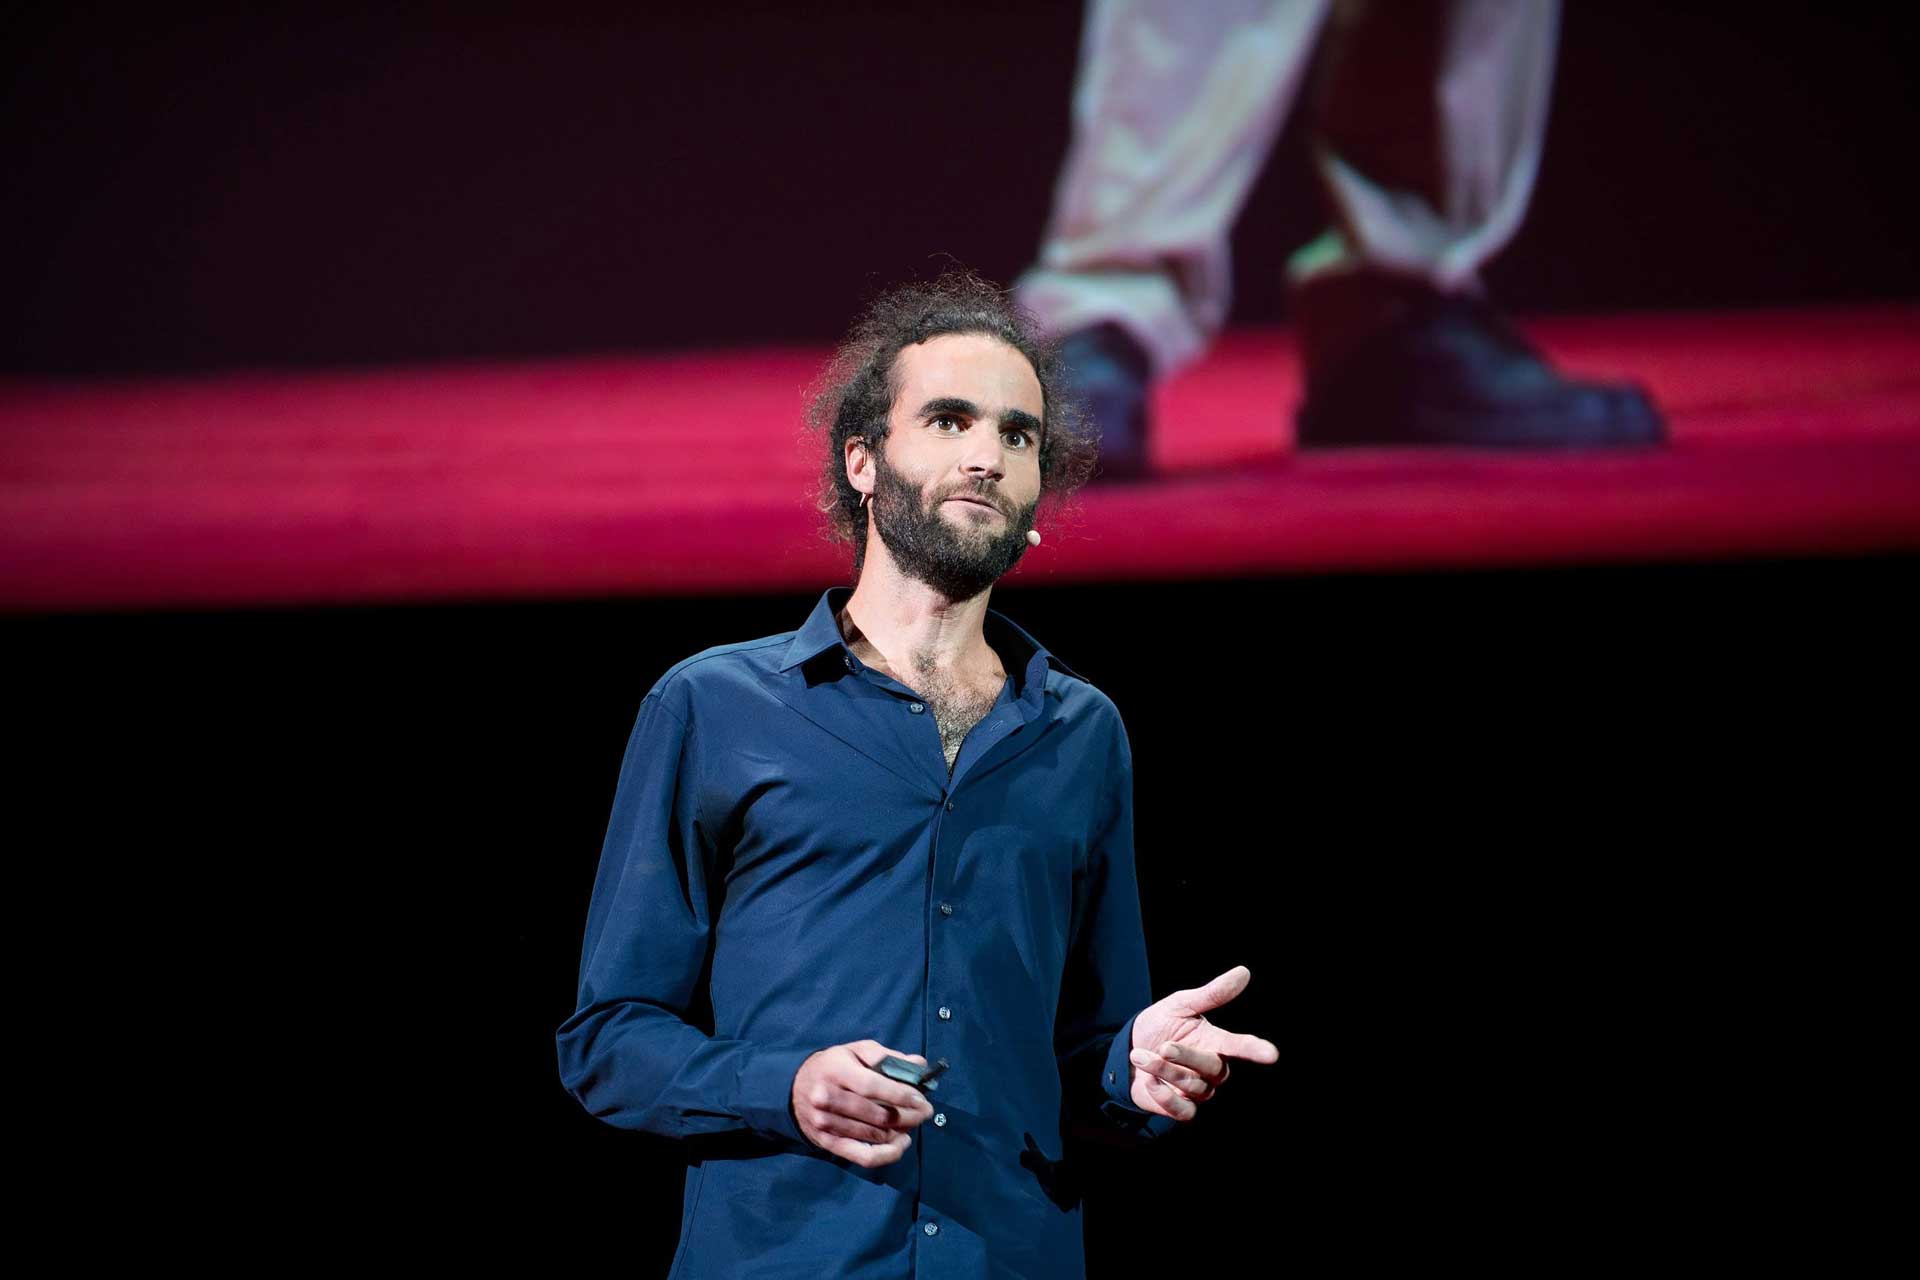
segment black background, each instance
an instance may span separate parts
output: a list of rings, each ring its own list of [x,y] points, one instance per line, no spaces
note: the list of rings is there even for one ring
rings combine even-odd
[[[1741,1232],[1743,1246],[1801,1240],[1811,1192],[1851,1175],[1820,1149],[1834,1113],[1880,1124],[1856,1056],[1896,965],[1910,774],[1909,559],[1324,578],[1005,591],[995,601],[1116,698],[1135,746],[1141,889],[1157,996],[1247,963],[1254,983],[1217,1021],[1274,1039],[1282,1061],[1238,1070],[1225,1093],[1158,1149],[1088,1167],[1089,1256],[1097,1271],[1249,1253],[1279,1265],[1642,1258],[1671,1232]],[[123,1184],[146,1209],[292,1216],[318,1247],[347,1245],[378,1220],[419,1246],[571,1254],[610,1246],[643,1275],[665,1270],[677,1226],[679,1165],[671,1146],[595,1122],[558,1087],[551,1033],[570,1011],[580,929],[622,749],[641,695],[664,668],[700,646],[797,626],[811,597],[12,619],[5,634],[29,688],[23,800],[57,797],[55,820],[22,849],[19,936],[37,936],[21,1020],[44,1031],[74,1177]]]

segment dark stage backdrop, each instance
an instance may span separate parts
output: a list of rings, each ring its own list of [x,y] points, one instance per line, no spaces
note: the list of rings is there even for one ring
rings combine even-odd
[[[1863,1042],[1899,950],[1887,797],[1910,792],[1909,758],[1872,729],[1911,710],[1910,560],[1105,586],[1003,593],[995,602],[1112,695],[1128,723],[1137,765],[1139,868],[1156,995],[1247,963],[1252,988],[1217,1020],[1278,1042],[1277,1066],[1242,1066],[1221,1097],[1159,1149],[1087,1167],[1089,1244],[1098,1275],[1249,1255],[1267,1268],[1463,1259],[1502,1265],[1641,1259],[1675,1233],[1787,1250],[1822,1196],[1872,1192],[1826,1159],[1814,1131],[1876,1125]],[[551,1034],[568,1012],[587,900],[625,740],[643,693],[672,662],[708,645],[791,629],[814,601],[800,597],[5,620],[7,649],[26,682],[18,799],[54,819],[16,845],[15,937],[32,937],[15,1017],[49,1071],[58,1176],[174,1233],[281,1226],[274,1249],[363,1249],[376,1228],[407,1256],[532,1246],[553,1263],[616,1245],[631,1275],[662,1274],[676,1236],[680,1166],[673,1147],[594,1122],[559,1088]],[[1852,1086],[1807,1092],[1836,1061]]]
[[[8,165],[0,275],[7,283],[0,372],[83,374],[383,363],[830,339],[876,287],[959,260],[1007,280],[1031,260],[1064,148],[1081,9],[1073,2],[942,4],[723,2],[708,4],[74,5],[13,12],[0,43],[0,151]],[[1575,0],[1568,4],[1543,168],[1529,221],[1490,275],[1495,291],[1519,311],[1700,307],[1911,297],[1920,292],[1913,233],[1920,214],[1908,158],[1916,128],[1909,22],[1878,6]],[[1235,234],[1238,323],[1283,320],[1280,265],[1321,223],[1307,167],[1306,113],[1297,111]]]

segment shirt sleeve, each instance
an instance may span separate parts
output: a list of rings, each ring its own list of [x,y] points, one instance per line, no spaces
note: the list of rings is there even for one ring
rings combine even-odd
[[[1132,1066],[1130,1058],[1133,1017],[1152,1002],[1134,857],[1131,747],[1116,712],[1107,776],[1110,788],[1104,821],[1090,842],[1086,865],[1075,886],[1073,922],[1054,1043],[1062,1077],[1068,1132],[1100,1142],[1127,1145],[1169,1133],[1178,1122],[1138,1108],[1131,1099]]]
[[[699,762],[696,734],[661,683],[644,699],[627,747],[590,905],[580,968],[576,1010],[557,1030],[561,1083],[591,1114],[613,1125],[681,1139],[745,1132],[804,1143],[791,1110],[791,1083],[809,1051],[765,1049],[744,1041],[713,1037],[699,1026],[716,906],[710,891],[714,850],[698,814]]]

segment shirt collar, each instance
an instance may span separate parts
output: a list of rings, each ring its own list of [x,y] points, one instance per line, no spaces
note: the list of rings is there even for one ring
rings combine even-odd
[[[1018,697],[1037,697],[1044,688],[1044,672],[1048,665],[1076,678],[1085,679],[1007,617],[989,608],[983,623],[983,632],[1009,665],[1021,673]],[[838,614],[852,594],[852,587],[835,587],[825,591],[785,652],[780,670],[784,673],[836,647],[846,651],[838,622]]]

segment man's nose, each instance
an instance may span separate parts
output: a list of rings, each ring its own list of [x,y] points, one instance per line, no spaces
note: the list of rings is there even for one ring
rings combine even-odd
[[[967,449],[962,458],[963,470],[971,477],[979,478],[1004,479],[1006,468],[1004,446],[996,433],[979,432],[971,433]]]

